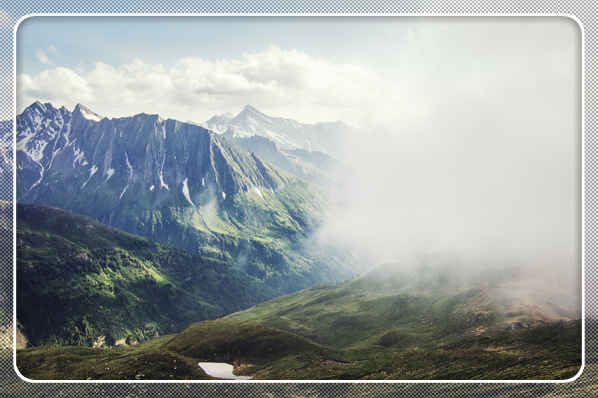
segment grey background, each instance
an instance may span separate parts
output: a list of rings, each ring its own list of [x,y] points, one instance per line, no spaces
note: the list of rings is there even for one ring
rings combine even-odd
[[[585,84],[583,88],[585,95],[585,227],[585,296],[586,314],[598,314],[596,255],[596,210],[596,168],[598,164],[596,117],[596,46],[597,42],[596,5],[590,3],[549,1],[522,2],[514,0],[489,2],[435,1],[424,2],[412,1],[395,2],[378,0],[365,2],[349,1],[328,1],[278,2],[273,0],[240,2],[234,0],[224,1],[213,0],[195,3],[181,0],[167,3],[155,1],[131,1],[76,2],[71,0],[53,2],[17,1],[0,3],[0,7],[9,15],[12,25],[22,16],[31,13],[288,13],[467,13],[500,14],[509,13],[568,14],[576,16],[584,28]],[[86,396],[101,397],[170,396],[219,397],[370,397],[422,397],[435,396],[476,397],[507,396],[512,397],[559,396],[598,396],[598,373],[593,364],[598,357],[598,329],[593,322],[586,322],[586,367],[584,372],[575,382],[560,384],[352,384],[166,384],[32,384],[22,381],[15,373],[12,366],[12,286],[13,282],[12,239],[0,239],[0,324],[2,328],[0,336],[0,397],[77,397]],[[13,30],[0,28],[0,76],[10,76],[0,81],[0,120],[12,119],[14,102],[13,91]],[[12,198],[12,184],[2,184],[0,188],[0,198]],[[13,173],[4,167],[2,173]]]

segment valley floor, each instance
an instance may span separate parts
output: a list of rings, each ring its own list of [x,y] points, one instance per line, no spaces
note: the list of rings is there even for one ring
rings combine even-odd
[[[83,380],[88,379],[165,380],[184,379],[189,380],[212,379],[197,365],[199,361],[227,362],[235,365],[235,374],[246,375],[258,380],[286,380],[409,379],[446,380],[477,379],[508,380],[563,380],[573,377],[580,368],[580,352],[579,348],[580,322],[568,324],[549,324],[529,330],[502,332],[492,338],[471,336],[406,348],[374,346],[358,349],[337,349],[319,344],[291,333],[264,326],[254,322],[221,319],[197,323],[178,335],[161,337],[133,347],[95,348],[81,347],[42,347],[19,350],[17,354],[18,368],[25,377],[38,380]]]

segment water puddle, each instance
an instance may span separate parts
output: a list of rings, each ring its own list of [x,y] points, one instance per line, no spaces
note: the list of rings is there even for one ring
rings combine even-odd
[[[221,379],[238,380],[249,380],[253,378],[250,376],[238,376],[233,374],[234,366],[226,363],[210,362],[199,362],[198,365],[204,372],[210,376]]]

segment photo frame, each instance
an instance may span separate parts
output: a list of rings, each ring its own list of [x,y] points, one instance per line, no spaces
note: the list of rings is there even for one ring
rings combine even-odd
[[[566,3],[562,9],[547,10],[540,4],[537,10],[502,9],[491,5],[486,9],[479,9],[465,4],[449,8],[417,4],[403,5],[374,4],[361,6],[345,5],[306,7],[282,9],[272,4],[263,3],[252,9],[244,10],[230,4],[215,4],[208,9],[194,9],[181,4],[162,9],[156,7],[133,9],[126,6],[121,10],[111,9],[91,9],[55,10],[51,8],[39,10],[22,6],[8,8],[2,20],[7,27],[0,30],[2,37],[0,73],[8,79],[2,88],[8,94],[0,100],[0,120],[13,120],[15,113],[14,97],[16,93],[14,79],[16,49],[14,38],[18,21],[29,14],[63,13],[108,15],[112,12],[125,14],[168,15],[173,11],[180,15],[210,15],[214,12],[221,15],[287,13],[298,16],[319,14],[368,15],[425,16],[432,15],[531,15],[560,15],[574,19],[582,30],[582,149],[582,221],[583,262],[584,266],[582,298],[584,317],[583,370],[574,378],[561,383],[537,383],[503,384],[490,381],[433,383],[426,382],[392,383],[383,381],[353,383],[336,381],[323,383],[305,382],[272,382],[256,383],[220,382],[211,384],[199,383],[125,382],[95,383],[27,383],[14,372],[13,346],[14,310],[12,298],[14,293],[13,240],[0,241],[0,252],[4,255],[2,265],[6,267],[1,280],[4,313],[6,319],[1,319],[6,331],[2,336],[3,351],[11,356],[2,362],[3,378],[0,389],[13,396],[51,396],[59,394],[77,396],[181,396],[246,396],[250,397],[289,396],[297,397],[328,396],[332,397],[385,396],[393,397],[418,395],[433,396],[497,396],[517,394],[568,396],[579,395],[593,384],[592,363],[592,337],[596,327],[586,314],[592,314],[592,249],[592,190],[593,150],[592,132],[595,128],[590,107],[594,100],[588,83],[595,72],[591,62],[593,48],[589,32],[593,30],[591,12],[581,7],[574,9]],[[13,196],[13,186],[1,186],[0,190],[9,196]],[[16,223],[5,227],[11,237]]]

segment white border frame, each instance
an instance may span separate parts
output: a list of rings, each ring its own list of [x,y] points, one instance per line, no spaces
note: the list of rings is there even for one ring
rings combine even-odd
[[[256,13],[155,13],[31,13],[20,17],[13,28],[13,111],[12,126],[13,136],[13,367],[15,372],[23,381],[36,384],[53,383],[78,383],[153,384],[157,383],[170,384],[227,384],[231,383],[238,384],[312,384],[316,383],[325,384],[335,383],[344,384],[395,384],[399,383],[430,384],[446,383],[457,384],[533,383],[560,384],[573,382],[581,376],[585,368],[585,240],[585,149],[585,32],[583,24],[575,15],[563,13],[508,13],[502,14],[480,13],[457,13],[449,14],[427,13],[393,13],[389,14],[377,13],[284,13],[278,14]],[[581,222],[581,291],[582,361],[579,371],[571,378],[564,380],[405,380],[36,380],[27,378],[18,370],[16,357],[17,325],[16,281],[17,275],[16,245],[17,239],[17,221],[16,216],[17,200],[16,180],[17,176],[16,157],[17,81],[16,77],[17,53],[17,32],[19,27],[25,20],[35,17],[68,17],[66,16],[81,17],[407,17],[559,17],[569,19],[576,23],[580,31],[580,74],[581,137],[580,144],[580,158]]]

